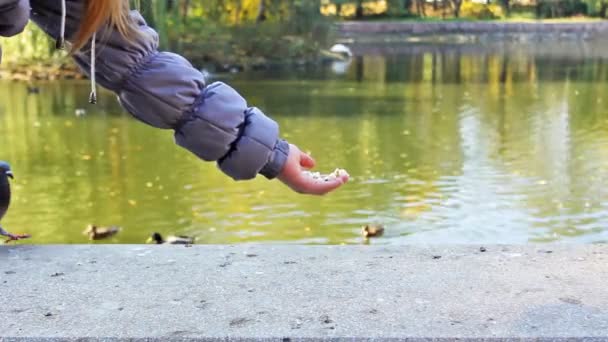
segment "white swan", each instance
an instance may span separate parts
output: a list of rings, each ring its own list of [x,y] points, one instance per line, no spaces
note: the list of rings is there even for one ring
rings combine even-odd
[[[347,46],[343,44],[335,44],[330,48],[330,52],[343,55],[344,56],[350,58],[354,55],[353,54],[350,48]]]

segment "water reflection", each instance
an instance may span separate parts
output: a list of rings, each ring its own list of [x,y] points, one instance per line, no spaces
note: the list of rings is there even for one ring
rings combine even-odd
[[[517,47],[421,46],[390,47],[395,54],[381,55],[377,47],[365,47],[369,55],[355,58],[346,70],[324,69],[242,75],[229,81],[257,105],[279,120],[285,137],[312,152],[325,171],[344,166],[355,177],[347,188],[327,198],[299,197],[277,183],[260,180],[234,184],[211,164],[204,164],[172,143],[171,132],[152,129],[124,115],[111,94],[104,93],[97,107],[87,106],[86,85],[78,83],[44,84],[39,95],[28,95],[25,86],[0,82],[0,158],[12,161],[16,173],[15,204],[3,224],[16,230],[35,233],[35,243],[84,242],[86,237],[80,234],[86,223],[119,224],[126,229],[111,242],[140,243],[152,232],[195,234],[201,243],[265,242],[329,243],[360,243],[359,226],[374,221],[388,227],[384,237],[371,243],[458,243],[595,242],[608,241],[608,203],[603,185],[608,177],[608,118],[604,103],[607,86],[606,59],[602,46],[543,48]],[[87,116],[74,116],[76,108],[86,108]]]

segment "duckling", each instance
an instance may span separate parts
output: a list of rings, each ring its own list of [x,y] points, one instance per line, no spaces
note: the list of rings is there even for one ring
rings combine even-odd
[[[189,245],[194,243],[195,239],[194,237],[184,236],[168,236],[165,240],[160,233],[155,232],[148,238],[147,243],[164,244],[180,244]]]
[[[99,240],[111,237],[117,234],[122,228],[116,226],[106,227],[99,227],[95,225],[91,224],[87,226],[87,229],[82,234],[88,235],[90,240]]]
[[[375,225],[371,224],[369,225],[365,225],[362,229],[362,233],[364,237],[365,238],[382,236],[384,232],[384,226],[380,225]]]

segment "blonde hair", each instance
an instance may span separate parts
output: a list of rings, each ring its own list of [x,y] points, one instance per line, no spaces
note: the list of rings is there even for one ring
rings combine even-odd
[[[72,45],[73,52],[80,49],[93,35],[103,24],[107,23],[117,29],[123,36],[128,37],[132,35],[134,31],[128,17],[129,9],[129,0],[86,0],[86,7],[79,30],[73,38]]]

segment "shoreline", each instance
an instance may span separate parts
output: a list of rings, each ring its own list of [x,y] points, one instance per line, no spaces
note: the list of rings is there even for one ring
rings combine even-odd
[[[34,62],[30,64],[15,65],[7,64],[0,65],[0,81],[34,82],[43,81],[68,80],[82,80],[87,78],[78,68],[74,62],[66,58],[66,60],[57,63],[47,62]]]
[[[290,59],[280,62],[269,60],[261,62],[259,58],[254,58],[246,60],[241,63],[228,63],[223,65],[215,64],[205,64],[201,65],[193,63],[194,68],[200,71],[204,74],[209,73],[216,75],[225,75],[236,74],[248,71],[281,70],[287,70],[295,68],[322,66],[334,61],[344,61],[345,57],[328,51],[323,49],[319,51],[318,55],[313,58]],[[39,82],[61,80],[83,80],[89,78],[83,74],[74,62],[67,58],[57,63],[43,62],[36,62],[29,64],[12,65],[8,64],[4,64],[0,65],[0,81],[29,82]]]
[[[525,43],[531,44],[542,43],[571,43],[602,40],[608,40],[608,20],[548,22],[512,21],[431,21],[427,22],[386,20],[384,21],[352,21],[338,22],[334,24],[335,42],[350,45],[356,55],[363,53],[410,53],[412,49],[426,49],[435,50],[445,46],[458,46],[471,51],[482,49],[486,45],[514,44]],[[23,81],[79,80],[86,78],[72,61],[67,59],[54,62],[36,62],[29,64],[12,65],[4,63],[0,67],[0,80]],[[305,58],[294,58],[280,61],[258,57],[227,64],[211,63],[211,72],[228,73],[248,71],[271,70],[294,67],[322,65],[329,62],[343,60],[342,56],[337,55],[321,48],[316,55]],[[190,60],[197,61],[197,56],[191,56]]]

